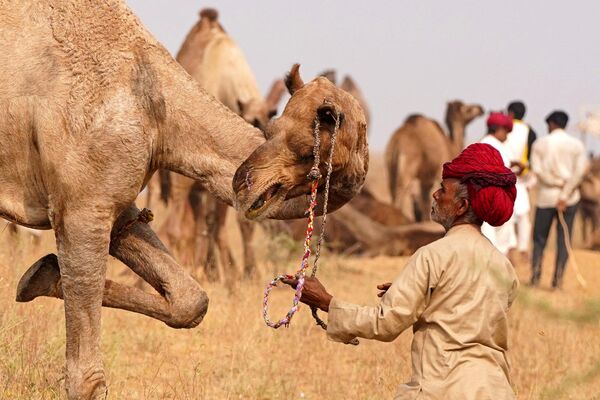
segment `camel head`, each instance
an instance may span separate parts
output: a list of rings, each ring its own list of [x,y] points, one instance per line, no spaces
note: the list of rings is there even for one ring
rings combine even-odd
[[[474,119],[484,114],[484,110],[482,106],[477,104],[466,104],[459,100],[455,100],[447,103],[446,118],[446,122],[449,127],[454,123],[460,123],[465,126],[471,122]]]
[[[247,122],[262,131],[264,131],[271,118],[277,114],[276,108],[270,108],[267,102],[260,99],[252,99],[246,102],[237,101],[237,105],[241,114],[238,114]]]
[[[352,198],[362,188],[368,167],[368,153],[365,116],[357,101],[348,93],[338,88],[324,77],[319,77],[304,85],[299,73],[299,65],[295,64],[285,80],[291,96],[281,116],[270,121],[265,130],[266,142],[255,150],[236,172],[233,182],[233,188],[236,195],[238,208],[250,219],[271,217],[280,218],[297,218],[302,217],[308,205],[308,195],[311,189],[311,182],[308,175],[314,163],[314,132],[317,121],[319,125],[320,149],[320,171],[323,177],[319,184],[319,207],[323,202],[323,192],[327,170],[326,164],[332,144],[331,138],[338,118],[338,127],[333,156],[329,198],[330,210],[338,208]]]

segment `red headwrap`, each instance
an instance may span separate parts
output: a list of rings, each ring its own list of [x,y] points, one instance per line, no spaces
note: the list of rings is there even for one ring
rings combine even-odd
[[[514,203],[516,196],[516,176],[511,170],[505,167],[500,153],[489,144],[476,143],[469,146],[458,156],[453,160],[444,164],[442,178],[444,179],[453,178],[467,184],[471,205],[476,215],[484,221],[493,226],[500,226],[509,220],[512,215]]]
[[[491,112],[488,117],[486,123],[488,127],[493,126],[504,127],[508,132],[512,131],[513,124],[513,120],[507,115],[500,112]]]

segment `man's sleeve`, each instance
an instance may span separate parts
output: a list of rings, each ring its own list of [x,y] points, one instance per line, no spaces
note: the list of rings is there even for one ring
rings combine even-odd
[[[566,183],[561,179],[556,177],[544,169],[541,162],[543,155],[539,153],[543,152],[542,151],[541,146],[541,141],[539,140],[534,143],[532,147],[531,162],[531,170],[536,176],[538,180],[547,186],[562,187]]]
[[[576,157],[574,170],[572,176],[567,181],[563,187],[559,196],[560,200],[567,201],[576,187],[578,187],[582,180],[587,170],[588,162],[584,146],[580,143],[577,144],[579,148]]]
[[[355,337],[360,337],[382,341],[392,341],[403,331],[415,323],[424,310],[429,301],[430,290],[432,286],[431,261],[425,249],[421,249],[413,255],[406,266],[382,298],[378,306],[363,306],[349,303],[333,298],[329,307],[327,336],[332,340],[347,343]]]

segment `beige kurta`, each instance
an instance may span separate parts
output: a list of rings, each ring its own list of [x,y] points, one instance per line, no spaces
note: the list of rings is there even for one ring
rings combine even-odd
[[[513,266],[480,232],[475,225],[459,225],[450,229],[445,237],[419,249],[411,258],[376,307],[360,306],[342,301],[334,297],[330,305],[328,333],[329,339],[346,343],[354,337],[391,341],[413,324],[412,361],[412,380],[400,387],[394,399],[493,400],[515,399],[509,376],[509,364],[506,353],[508,346],[508,329],[507,312],[516,294],[518,282]]]

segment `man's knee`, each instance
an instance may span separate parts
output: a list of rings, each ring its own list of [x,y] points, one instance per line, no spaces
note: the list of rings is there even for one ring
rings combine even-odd
[[[202,321],[208,309],[209,299],[207,294],[195,280],[189,287],[178,293],[172,293],[169,300],[171,307],[171,318],[167,323],[170,327],[179,329],[186,328],[193,328],[199,325]]]

